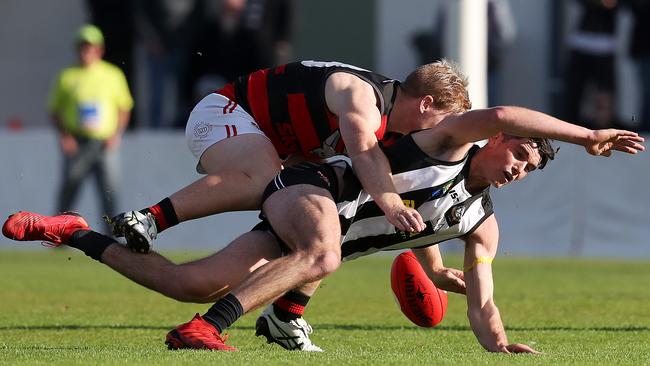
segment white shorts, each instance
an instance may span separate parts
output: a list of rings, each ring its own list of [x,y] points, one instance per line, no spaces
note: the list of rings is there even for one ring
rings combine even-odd
[[[260,129],[254,118],[235,102],[224,96],[213,92],[201,100],[194,108],[190,114],[185,133],[187,145],[192,153],[199,161],[196,168],[197,172],[203,174],[207,173],[200,164],[200,159],[203,153],[212,145],[222,140],[239,135],[252,133],[266,136]]]

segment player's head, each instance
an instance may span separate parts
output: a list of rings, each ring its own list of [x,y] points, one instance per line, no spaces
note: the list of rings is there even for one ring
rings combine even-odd
[[[88,66],[101,59],[104,53],[104,38],[100,29],[93,25],[84,25],[78,30],[76,38],[76,44],[80,63],[84,66]]]
[[[556,152],[548,139],[542,138],[524,138],[501,133],[490,138],[487,143],[481,150],[477,164],[472,163],[472,168],[475,174],[486,183],[497,188],[524,178],[531,172],[537,169],[543,169],[549,160],[554,160]]]
[[[419,98],[423,98],[427,96],[431,97],[434,108],[440,111],[445,111],[449,113],[464,113],[472,107],[467,89],[468,81],[466,76],[462,73],[457,65],[444,59],[436,62],[423,65],[412,71],[401,85],[402,90],[411,97]]]

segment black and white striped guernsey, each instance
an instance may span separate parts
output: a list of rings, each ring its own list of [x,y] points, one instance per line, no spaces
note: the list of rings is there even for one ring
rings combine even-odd
[[[487,218],[493,213],[492,203],[489,195],[489,187],[478,193],[473,195],[466,190],[465,183],[471,160],[479,147],[475,145],[462,160],[455,162],[445,162],[431,158],[419,149],[409,134],[384,151],[390,163],[394,185],[405,204],[418,210],[426,224],[426,229],[419,233],[408,233],[399,231],[387,221],[383,213],[369,195],[359,188],[360,184],[352,174],[346,174],[342,192],[337,204],[342,230],[342,256],[344,260],[349,260],[379,251],[424,247],[462,236],[472,232]]]

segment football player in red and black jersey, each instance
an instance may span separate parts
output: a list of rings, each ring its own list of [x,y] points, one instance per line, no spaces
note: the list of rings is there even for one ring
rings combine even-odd
[[[180,222],[222,212],[260,209],[262,193],[266,185],[282,168],[284,158],[291,156],[300,159],[322,159],[338,154],[346,154],[351,159],[361,183],[387,217],[388,221],[400,230],[418,232],[425,228],[418,211],[404,205],[391,181],[389,165],[379,143],[389,131],[402,134],[434,126],[448,114],[466,112],[470,107],[466,79],[453,64],[443,61],[420,66],[401,82],[358,67],[335,62],[302,61],[258,71],[242,76],[201,100],[190,114],[186,130],[186,137],[189,148],[198,159],[197,171],[207,175],[148,208],[123,213],[112,219],[114,236],[126,236],[129,248],[138,252],[147,252],[158,233]]]

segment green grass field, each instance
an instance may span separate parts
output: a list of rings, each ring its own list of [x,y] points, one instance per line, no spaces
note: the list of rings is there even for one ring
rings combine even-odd
[[[204,351],[168,351],[163,342],[166,333],[176,325],[188,321],[195,312],[204,312],[208,305],[178,303],[136,285],[74,250],[43,249],[35,251],[0,251],[0,364],[79,364],[190,365],[347,364],[432,364],[436,365],[519,364],[551,365],[564,364],[650,364],[650,261],[568,260],[499,258],[495,263],[496,298],[511,342],[526,343],[541,351],[544,355],[515,355],[489,354],[480,347],[473,335],[465,315],[465,298],[459,295],[450,294],[448,310],[442,324],[433,329],[421,329],[414,326],[401,314],[390,293],[389,272],[392,256],[375,256],[347,263],[334,275],[326,280],[308,308],[306,317],[316,329],[311,339],[327,351],[321,355],[289,352],[254,336],[254,324],[257,313],[246,316],[228,331],[231,337],[228,343],[239,348],[240,353],[224,353]],[[197,253],[173,255],[174,260],[183,261],[195,257]],[[460,258],[447,258],[447,265],[458,265]]]

